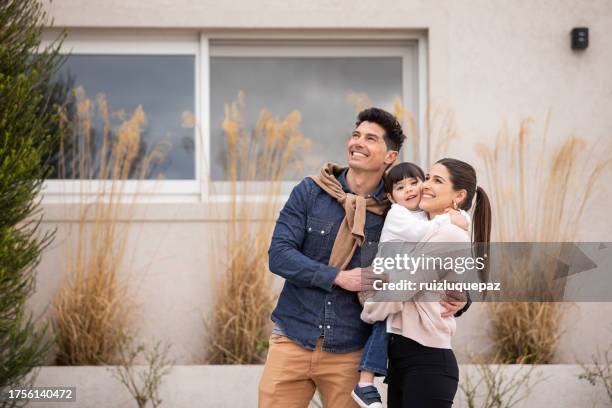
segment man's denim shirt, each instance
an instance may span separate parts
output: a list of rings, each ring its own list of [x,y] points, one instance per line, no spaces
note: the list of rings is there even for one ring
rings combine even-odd
[[[347,291],[335,285],[334,281],[339,270],[328,265],[332,247],[345,213],[343,206],[319,187],[312,179],[306,178],[295,187],[278,218],[269,250],[269,267],[272,272],[284,278],[285,282],[276,307],[272,314],[272,319],[285,335],[301,346],[314,350],[318,339],[323,336],[323,351],[340,353],[354,351],[362,348],[371,332],[371,326],[359,319],[362,309],[356,293]],[[367,211],[366,217],[364,245],[377,245],[385,218]],[[361,266],[361,249],[357,248],[346,270]],[[385,196],[383,180],[371,195],[381,202]],[[347,168],[337,177],[345,192],[351,192],[346,182]]]

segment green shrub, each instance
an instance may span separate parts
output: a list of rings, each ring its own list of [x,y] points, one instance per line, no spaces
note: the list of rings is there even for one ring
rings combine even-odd
[[[17,385],[25,386],[30,381],[33,368],[43,363],[48,344],[43,338],[47,327],[38,328],[32,315],[26,308],[26,301],[34,291],[35,269],[39,262],[42,250],[51,242],[54,232],[40,233],[39,227],[41,220],[38,197],[44,180],[51,168],[46,164],[60,135],[59,108],[52,98],[54,94],[50,79],[62,60],[58,52],[63,36],[45,49],[40,49],[42,28],[48,20],[39,0],[2,0],[0,4],[0,389]],[[0,402],[4,406],[14,406],[15,404]]]

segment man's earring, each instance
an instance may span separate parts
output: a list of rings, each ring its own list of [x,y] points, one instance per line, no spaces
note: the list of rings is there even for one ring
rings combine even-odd
[[[456,210],[458,210],[458,206],[456,202],[456,201],[453,200],[453,208]]]

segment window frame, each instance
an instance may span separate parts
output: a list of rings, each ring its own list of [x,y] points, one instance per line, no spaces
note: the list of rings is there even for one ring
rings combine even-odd
[[[426,116],[428,100],[427,33],[423,31],[352,31],[300,32],[285,30],[268,31],[262,30],[221,30],[214,32],[183,30],[139,30],[77,29],[70,31],[62,46],[62,51],[74,54],[150,55],[190,55],[195,57],[195,176],[195,180],[128,180],[121,188],[125,195],[138,196],[138,200],[158,202],[231,202],[232,196],[214,190],[227,190],[228,181],[211,181],[210,176],[210,102],[210,58],[216,56],[329,57],[373,56],[402,57],[402,87],[401,94],[404,104],[410,96],[408,84],[415,78],[407,78],[407,71],[411,71],[406,61],[411,58],[416,58],[416,68],[412,75],[416,75],[416,104],[418,112],[415,118],[419,135],[419,149],[420,165],[427,166],[429,146]],[[81,201],[83,193],[87,195],[98,193],[107,183],[101,180],[46,180],[43,187],[43,203]],[[58,30],[45,31],[43,47],[57,38]],[[242,199],[254,202],[266,201],[264,194],[247,194]],[[237,191],[241,191],[245,188],[257,190],[256,182],[238,182]],[[281,193],[286,197],[296,181],[283,182]],[[407,160],[409,155],[404,151],[400,159]]]
[[[419,158],[427,158],[428,142],[423,126],[426,122],[424,118],[427,102],[426,57],[426,35],[415,32],[408,34],[404,33],[400,36],[392,35],[369,35],[365,37],[359,35],[327,36],[323,38],[316,36],[297,36],[293,38],[282,36],[261,36],[257,38],[236,36],[202,36],[202,42],[207,42],[207,49],[209,57],[369,57],[380,56],[389,57],[398,57],[402,59],[402,84],[401,97],[404,102],[410,97],[409,83],[416,78],[417,87],[416,104],[418,111],[416,117],[419,141]],[[214,190],[229,191],[230,181],[211,181],[206,185],[208,197],[221,201],[226,201],[232,198],[225,193],[215,193]],[[256,184],[264,184],[260,182],[237,182],[237,191],[257,190]],[[281,190],[286,196],[298,180],[282,182]],[[416,58],[416,69],[413,73],[409,63],[412,58]],[[210,120],[206,120],[207,134],[211,135]],[[404,150],[401,157],[403,161],[408,159],[408,153]],[[257,194],[249,194],[249,197],[262,198]],[[204,154],[210,154],[209,147]],[[210,147],[210,138],[207,142]],[[206,78],[210,80],[208,73]],[[210,97],[209,93],[205,96]]]
[[[184,55],[194,57],[194,112],[196,123],[200,123],[199,117],[201,109],[200,92],[201,87],[200,64],[201,59],[199,43],[199,37],[195,34],[179,33],[168,35],[164,35],[148,33],[132,33],[124,36],[118,33],[97,33],[89,32],[81,33],[77,32],[69,35],[62,45],[61,52],[69,52],[73,55],[149,55],[172,56]],[[201,138],[198,134],[197,128],[194,128],[195,149],[195,178],[188,180],[127,180],[115,188],[129,196],[155,196],[159,197],[168,196],[183,197],[200,194],[201,189],[200,185],[201,175]],[[103,180],[85,180],[58,179],[45,181],[43,188],[46,202],[61,201],[80,201],[83,195],[95,194],[110,188],[109,183]],[[44,46],[49,40],[45,38]]]

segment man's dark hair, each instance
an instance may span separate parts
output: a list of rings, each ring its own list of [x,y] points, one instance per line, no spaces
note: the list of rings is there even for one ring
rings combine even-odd
[[[375,123],[382,127],[385,131],[384,136],[384,140],[388,150],[399,151],[406,137],[398,120],[391,113],[379,108],[373,107],[361,111],[358,115],[356,126],[358,126],[365,121]]]
[[[393,190],[393,186],[397,183],[405,179],[410,178],[416,178],[421,180],[419,181],[424,181],[425,177],[423,170],[417,165],[413,163],[409,162],[404,162],[394,166],[385,174],[384,179],[385,189],[387,193],[391,194]]]

